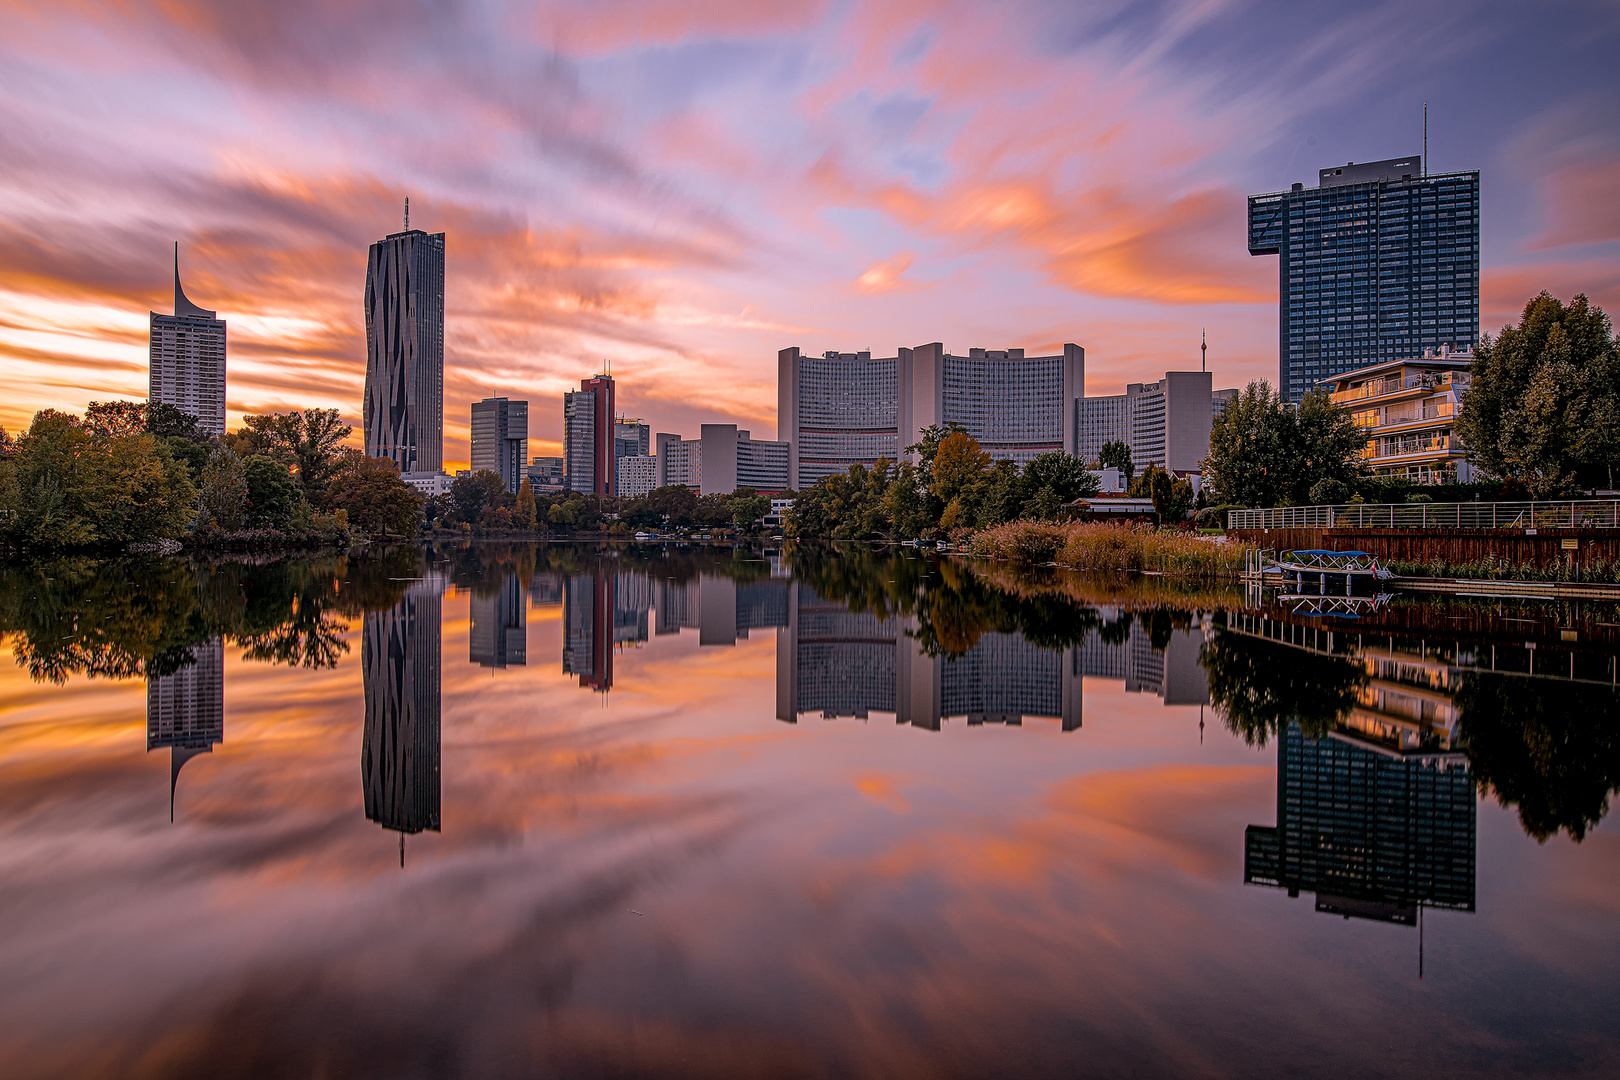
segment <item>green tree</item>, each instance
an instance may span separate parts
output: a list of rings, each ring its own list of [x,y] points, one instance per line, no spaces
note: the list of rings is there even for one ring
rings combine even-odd
[[[84,425],[91,434],[108,438],[141,433],[147,431],[147,404],[143,402],[115,400],[104,402],[92,401],[88,403],[84,418]]]
[[[1319,393],[1308,394],[1295,408],[1280,400],[1266,383],[1254,382],[1229,404],[1212,423],[1209,454],[1204,463],[1206,479],[1225,502],[1254,507],[1307,504],[1313,487],[1327,478],[1352,487],[1365,477],[1365,435],[1355,426],[1348,410]]]
[[[771,501],[769,496],[759,495],[750,488],[738,488],[729,499],[728,507],[731,512],[731,522],[740,529],[750,530],[771,510]]]
[[[518,526],[527,530],[534,530],[537,526],[537,513],[533,489],[529,480],[526,476],[520,484],[516,500],[514,518]]]
[[[212,453],[199,478],[199,527],[210,527],[226,531],[234,531],[241,526],[248,500],[249,491],[241,459],[229,449],[220,446]]]
[[[282,414],[252,415],[245,417],[243,427],[226,441],[239,456],[264,455],[283,462],[295,471],[304,494],[312,506],[322,510],[333,509],[327,498],[327,488],[337,474],[349,467],[343,445],[352,433],[352,428],[342,423],[338,410],[309,409]],[[351,448],[352,455],[364,456]]]
[[[247,489],[248,510],[245,519],[250,526],[285,530],[306,506],[299,484],[286,464],[262,455],[253,455],[243,461],[243,474]]]
[[[1612,468],[1620,452],[1620,355],[1608,316],[1579,294],[1567,306],[1544,291],[1527,303],[1518,323],[1504,327],[1494,342],[1487,334],[1476,347],[1470,385],[1456,427],[1472,463],[1490,475],[1524,481],[1536,495],[1563,494],[1580,487],[1612,486]]]
[[[1021,479],[1022,511],[1024,516],[1048,520],[1055,519],[1061,506],[1082,497],[1094,495],[1100,491],[1100,480],[1088,470],[1079,458],[1061,451],[1053,451],[1035,457],[1023,467]]]
[[[458,476],[452,481],[450,496],[460,520],[474,525],[479,522],[486,508],[496,508],[504,506],[508,491],[504,481],[498,473],[491,470],[480,470],[471,474]]]
[[[365,458],[362,464],[344,470],[331,480],[328,495],[332,509],[345,511],[349,522],[369,534],[382,537],[414,535],[418,527],[423,499],[420,494],[400,479],[397,466],[388,458]]]
[[[1117,468],[1123,476],[1128,489],[1134,480],[1135,468],[1131,447],[1123,441],[1114,440],[1104,443],[1100,450],[1098,459],[1100,465],[1105,468],[1112,467]]]

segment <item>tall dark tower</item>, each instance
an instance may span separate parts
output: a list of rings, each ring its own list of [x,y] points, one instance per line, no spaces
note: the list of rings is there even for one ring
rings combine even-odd
[[[362,656],[365,714],[361,769],[366,818],[403,835],[440,830],[441,600],[438,583],[431,579],[413,588],[389,611],[366,613],[363,624]]]
[[[391,458],[403,473],[442,471],[445,235],[408,229],[388,236],[370,246],[365,295],[367,364],[363,407],[364,449],[368,456]]]
[[[1381,362],[1421,357],[1428,348],[1471,346],[1479,334],[1479,171],[1427,175],[1420,155],[1319,170],[1319,186],[1248,197],[1250,255],[1279,254],[1279,390],[1284,399],[1296,401],[1333,375]]]

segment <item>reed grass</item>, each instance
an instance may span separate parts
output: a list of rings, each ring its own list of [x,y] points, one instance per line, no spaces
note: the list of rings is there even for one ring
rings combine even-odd
[[[1172,576],[1218,578],[1237,578],[1243,567],[1244,545],[1237,543],[1218,544],[1183,532],[1140,525],[1101,523],[1062,523],[1017,521],[980,531],[971,538],[966,549],[970,554],[1034,565],[1050,563],[1079,570],[1150,571]]]
[[[1437,559],[1424,562],[1390,561],[1386,565],[1397,576],[1448,578],[1471,580],[1543,581],[1579,581],[1597,583],[1620,583],[1620,560],[1609,560],[1599,557],[1579,562],[1579,576],[1568,560],[1551,566],[1538,566],[1528,563],[1513,563],[1492,559],[1453,563]]]

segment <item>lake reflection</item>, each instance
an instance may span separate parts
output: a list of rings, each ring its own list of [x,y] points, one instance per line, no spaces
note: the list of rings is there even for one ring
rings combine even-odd
[[[935,1076],[1138,1074],[1609,1075],[1620,1062],[1620,852],[1606,812],[1620,775],[1615,663],[1620,617],[1609,607],[1404,601],[1322,616],[1265,596],[881,553],[484,544],[266,563],[62,562],[0,571],[0,623],[16,660],[0,673],[0,1070],[4,1075]]]

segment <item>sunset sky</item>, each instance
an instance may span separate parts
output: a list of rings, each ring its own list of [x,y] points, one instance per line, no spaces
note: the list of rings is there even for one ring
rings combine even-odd
[[[170,311],[172,243],[178,239],[187,294],[230,322],[229,414],[334,406],[357,426],[364,371],[362,300],[367,244],[398,228],[406,195],[415,227],[447,233],[446,467],[465,465],[469,403],[492,392],[531,400],[531,453],[559,452],[562,392],[611,361],[622,411],[693,437],[700,422],[735,422],[774,436],[777,349],[892,351],[938,339],[952,349],[1084,345],[1089,394],[1197,364],[1200,327],[1207,327],[1217,387],[1277,376],[1276,260],[1246,255],[1244,195],[1314,181],[1318,167],[1417,152],[1430,102],[1430,170],[1482,169],[1483,328],[1494,333],[1541,287],[1620,310],[1620,4],[1594,2],[1318,4],[1272,2],[824,3],[753,0],[456,4],[431,0],[143,0],[0,4],[0,374],[0,424],[15,432],[38,409],[146,394],[147,311]]]

